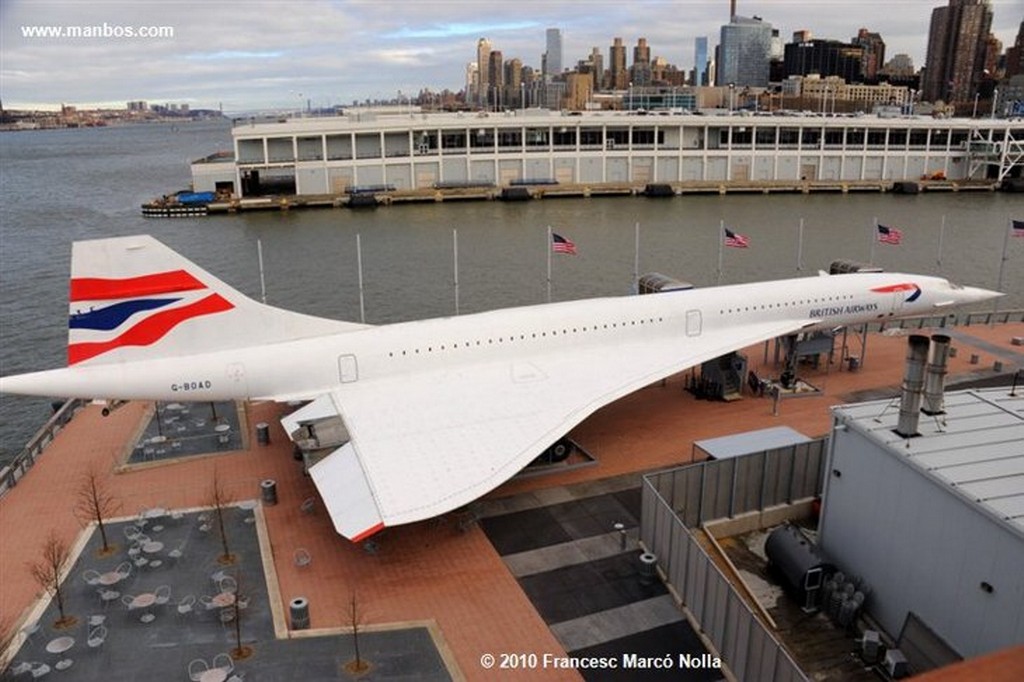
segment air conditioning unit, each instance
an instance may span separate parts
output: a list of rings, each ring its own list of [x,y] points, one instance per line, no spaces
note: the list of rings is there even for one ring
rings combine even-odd
[[[908,674],[907,660],[900,650],[896,649],[891,649],[886,652],[884,662],[884,666],[890,678],[895,679],[906,677]]]
[[[880,632],[873,630],[865,630],[861,642],[861,656],[864,662],[870,664],[874,664],[878,661],[881,650],[881,641]]]

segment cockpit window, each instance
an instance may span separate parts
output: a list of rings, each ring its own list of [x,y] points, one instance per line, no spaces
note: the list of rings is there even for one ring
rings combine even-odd
[[[951,289],[957,290],[964,289],[964,286],[947,280],[947,283]]]

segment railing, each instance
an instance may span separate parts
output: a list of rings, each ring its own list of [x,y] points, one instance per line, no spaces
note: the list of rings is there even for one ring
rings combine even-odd
[[[991,311],[985,312],[979,311],[906,318],[869,324],[869,329],[882,331],[888,328],[912,329],[935,328],[978,325],[1005,324],[1024,322],[1024,309],[1011,309],[1003,311]]]
[[[18,480],[24,476],[60,430],[71,420],[78,409],[85,405],[85,401],[73,399],[65,402],[40,429],[32,438],[26,446],[10,463],[0,468],[0,498],[17,484]]]
[[[806,443],[718,461],[710,461],[645,476],[643,480],[640,537],[647,549],[656,555],[669,583],[738,680],[804,681],[808,679],[786,650],[764,625],[721,571],[690,529],[710,520],[765,508],[819,494],[821,490],[826,445],[823,439]]]

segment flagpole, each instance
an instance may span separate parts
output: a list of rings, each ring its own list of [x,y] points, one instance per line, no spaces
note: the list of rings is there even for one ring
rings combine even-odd
[[[804,223],[804,219],[801,217],[799,225],[798,250],[796,264],[796,271],[802,271],[802,253],[803,241]]]
[[[873,265],[874,263],[875,246],[878,238],[878,224],[877,217],[873,217],[873,222],[871,234],[871,245],[868,263]]]
[[[640,235],[640,222],[635,222],[635,249],[633,285],[632,284],[633,293],[639,293],[639,257]]]
[[[938,247],[937,262],[937,266],[941,271],[942,265],[942,252],[943,248],[944,236],[946,224],[946,215],[943,213],[941,221],[940,234]]]
[[[364,295],[363,276],[361,250],[361,240],[360,235],[358,232],[356,236],[357,248],[357,261],[358,283],[359,294],[360,316],[361,323],[365,323],[365,314]]]
[[[454,286],[455,308],[455,315],[460,315],[459,296],[459,281],[458,258],[458,250],[457,229],[453,229],[453,252],[454,274]]]
[[[1010,234],[1012,230],[1012,222],[1008,220],[1004,234],[1004,239],[1001,258],[998,271],[998,277],[996,290],[1001,292],[1003,289],[1003,281],[1005,266],[1008,256],[1008,249]],[[999,296],[994,301],[994,313],[998,312]]]
[[[262,303],[266,304],[266,291],[264,271],[264,265],[261,239],[257,239],[257,244],[258,258]]]
[[[547,302],[551,303],[551,273],[552,233],[551,226],[547,225],[547,240],[546,244],[547,260]]]
[[[718,258],[717,284],[721,285],[723,270],[723,253],[725,234],[724,219],[720,221],[720,222]]]

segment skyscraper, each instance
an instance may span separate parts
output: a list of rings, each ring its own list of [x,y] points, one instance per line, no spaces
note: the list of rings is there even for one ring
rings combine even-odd
[[[488,85],[487,100],[488,104],[498,106],[502,104],[503,89],[504,83],[504,63],[502,51],[492,50],[489,56],[487,81]]]
[[[769,81],[772,25],[757,17],[749,18],[733,16],[729,24],[721,26],[721,32],[716,82],[719,86],[730,84],[738,86],[766,87]]]
[[[561,30],[556,28],[550,28],[546,30],[546,48],[544,64],[546,64],[545,76],[556,76],[561,74],[563,70],[563,58],[562,37]]]
[[[626,49],[621,38],[616,36],[610,49],[609,61],[610,75],[610,79],[609,88],[616,90],[624,90],[628,85],[628,77],[626,67]]]
[[[1006,61],[1006,71],[1005,76],[1009,78],[1016,75],[1024,74],[1024,21],[1022,21],[1017,34],[1014,46],[1007,50]]]
[[[708,47],[708,40],[706,36],[702,36],[695,39],[695,76],[693,86],[703,86],[709,84],[707,77]]]
[[[880,35],[865,28],[860,28],[856,37],[852,39],[851,43],[864,49],[861,65],[861,77],[865,80],[874,80],[885,62],[885,44]]]
[[[949,0],[948,6],[935,8],[932,14],[922,91],[923,98],[927,101],[941,100],[952,103],[972,101],[983,73],[986,53],[986,42],[990,32],[992,17],[992,11],[988,0]]]
[[[475,100],[478,105],[485,106],[487,102],[489,68],[491,45],[488,39],[484,38],[479,38],[477,46],[477,88]]]

